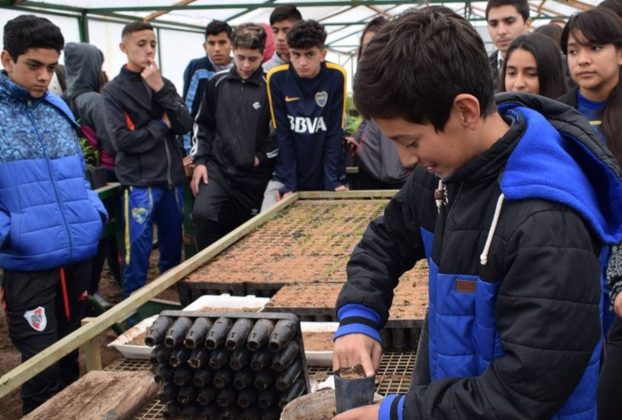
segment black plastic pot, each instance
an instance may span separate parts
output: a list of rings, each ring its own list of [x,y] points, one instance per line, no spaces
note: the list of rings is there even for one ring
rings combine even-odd
[[[374,376],[357,379],[342,379],[339,375],[335,375],[335,387],[336,413],[338,414],[348,410],[362,406],[368,405],[373,403],[375,388],[375,380]]]
[[[86,170],[87,179],[91,185],[92,190],[105,186],[107,183],[107,169],[103,167],[97,167],[93,168],[90,168]]]

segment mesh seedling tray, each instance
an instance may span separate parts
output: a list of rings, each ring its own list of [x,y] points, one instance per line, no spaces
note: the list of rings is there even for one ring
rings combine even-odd
[[[378,372],[376,376],[376,392],[384,396],[388,394],[401,393],[406,393],[409,389],[416,356],[414,352],[406,352],[404,353],[387,353],[383,354]],[[156,397],[151,403],[144,407],[142,411],[136,416],[136,419],[143,420],[162,419],[164,407]],[[142,369],[150,369],[150,364],[146,361],[132,361],[129,364],[125,361],[121,360],[108,366],[106,370],[134,370],[138,365],[142,365]],[[326,368],[310,367],[308,370],[309,377],[314,379],[318,382],[325,381],[332,372],[332,368]],[[133,369],[124,369],[129,366]]]
[[[299,320],[294,314],[275,313],[263,314],[252,313],[164,311],[152,327],[157,332],[146,335],[156,343],[152,359],[157,366],[154,377],[164,384],[159,396],[161,403],[165,403],[164,415],[173,416],[211,418],[255,418],[251,415],[260,413],[263,418],[279,418],[282,408],[291,400],[310,391],[306,362]],[[160,328],[162,321],[169,321],[165,328]]]

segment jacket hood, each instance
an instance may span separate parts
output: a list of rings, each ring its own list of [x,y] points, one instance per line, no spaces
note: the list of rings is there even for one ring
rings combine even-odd
[[[622,205],[622,173],[617,162],[582,115],[572,107],[542,96],[506,93],[496,96],[499,111],[507,118],[520,113],[527,120],[527,129],[508,159],[506,167],[500,182],[500,187],[506,200],[545,199],[570,207],[582,216],[603,242],[610,244],[622,242],[622,214],[619,210]]]
[[[66,78],[67,78],[67,97],[71,102],[79,95],[86,92],[97,92],[99,87],[100,77],[103,61],[103,54],[98,48],[90,44],[84,43],[76,43],[70,42],[65,45],[64,50]]]

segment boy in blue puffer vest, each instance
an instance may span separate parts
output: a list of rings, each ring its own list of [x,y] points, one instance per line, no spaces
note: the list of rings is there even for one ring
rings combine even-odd
[[[396,143],[403,164],[416,167],[408,182],[389,203],[383,216],[372,222],[354,251],[347,268],[348,279],[336,303],[340,324],[334,345],[334,369],[361,364],[369,377],[378,369],[382,348],[379,331],[385,325],[398,278],[418,261],[426,258],[429,266],[429,307],[410,389],[406,395],[388,395],[380,404],[361,407],[339,415],[336,419],[596,419],[596,388],[601,350],[601,271],[610,245],[622,240],[622,185],[620,168],[584,118],[571,108],[540,96],[509,94],[495,98],[484,45],[474,28],[454,11],[437,6],[406,13],[379,31],[364,50],[354,83],[354,99],[359,112],[374,119],[383,132]]]
[[[96,252],[103,225],[107,217],[103,204],[89,187],[84,175],[85,168],[77,136],[77,125],[72,114],[61,99],[47,90],[64,43],[60,29],[46,19],[24,14],[5,24],[1,59],[4,70],[0,75],[0,223],[0,267],[4,269],[3,291],[10,337],[25,361],[76,329],[85,315],[90,277],[90,259]],[[22,385],[23,414],[28,413],[79,377],[78,354],[77,350]]]

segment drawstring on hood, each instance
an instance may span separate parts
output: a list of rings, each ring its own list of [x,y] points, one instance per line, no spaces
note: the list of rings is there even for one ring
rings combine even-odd
[[[480,256],[480,263],[483,267],[487,264],[488,260],[488,254],[490,250],[491,245],[498,223],[503,203],[505,197],[502,192],[498,198],[490,229],[482,252]]]

